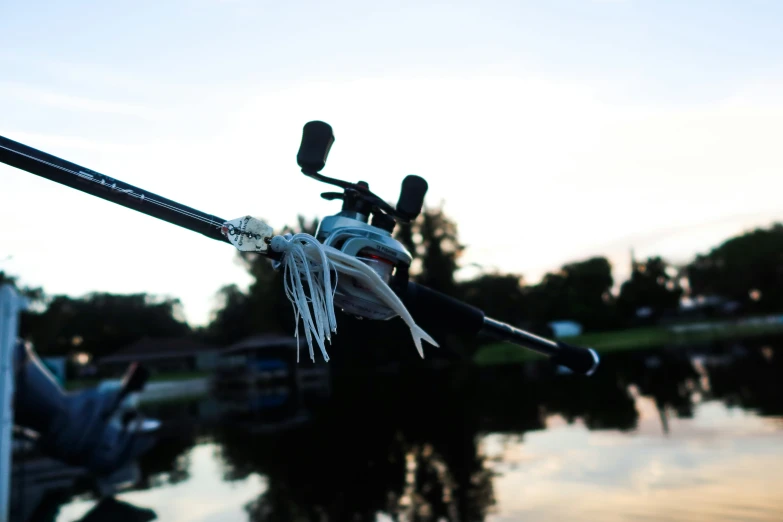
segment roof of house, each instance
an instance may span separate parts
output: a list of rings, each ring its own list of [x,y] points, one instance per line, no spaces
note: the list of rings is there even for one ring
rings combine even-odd
[[[270,334],[262,334],[246,338],[230,346],[222,351],[223,354],[274,347],[285,347],[296,348],[297,344],[296,338],[292,335]]]
[[[217,352],[221,348],[188,338],[151,338],[145,337],[117,351],[113,354],[99,359],[98,363],[137,361],[146,360],[161,359],[199,354],[200,353]]]

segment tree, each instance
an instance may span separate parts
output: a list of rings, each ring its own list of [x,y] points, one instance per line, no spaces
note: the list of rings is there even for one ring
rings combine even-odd
[[[227,345],[252,334],[256,331],[248,311],[248,304],[249,298],[247,294],[241,291],[236,284],[223,286],[218,292],[218,307],[213,311],[211,321],[203,333],[209,341],[219,345]]]
[[[107,355],[146,336],[153,337],[179,337],[190,333],[190,328],[184,320],[179,299],[161,298],[146,294],[121,295],[105,293],[92,293],[80,299],[62,295],[52,297],[45,312],[23,316],[21,332],[22,336],[33,341],[38,352],[44,355],[65,355],[75,351],[84,351],[97,356]]]
[[[651,312],[651,319],[659,319],[665,312],[677,309],[683,291],[676,278],[669,273],[667,264],[661,257],[651,257],[641,263],[634,263],[630,279],[622,284],[617,303],[619,313],[627,320],[633,320],[639,308],[649,308]]]
[[[747,304],[760,311],[777,311],[783,308],[783,224],[777,223],[767,229],[759,228],[726,241],[705,255],[699,255],[686,269],[691,294],[695,296],[715,295]]]
[[[411,224],[399,226],[396,237],[410,251],[414,258],[418,260],[417,266],[413,267],[412,279],[425,286],[450,295],[455,295],[456,291],[455,273],[459,267],[458,260],[465,247],[458,241],[458,231],[456,223],[446,215],[442,208],[430,209],[425,208],[421,215]]]
[[[525,288],[525,293],[527,300],[527,306],[526,315],[534,326],[534,330],[542,333],[549,333],[547,323],[553,320],[571,319],[576,320],[570,309],[567,290],[567,277],[561,273],[547,273],[538,284]]]
[[[0,269],[0,286],[6,285],[10,285],[18,292],[29,300],[33,304],[41,304],[45,296],[43,289],[39,287],[20,286],[18,283],[18,277],[8,274]]]
[[[526,319],[527,298],[523,289],[523,280],[521,276],[512,274],[483,274],[471,280],[460,283],[458,287],[458,295],[468,303],[479,308],[493,318],[513,324],[517,324]]]
[[[588,330],[606,329],[614,325],[614,303],[610,291],[613,285],[610,261],[603,257],[594,257],[583,261],[565,264],[558,273],[547,273],[540,283],[528,289],[529,314],[537,324],[559,319],[567,319],[579,322]]]

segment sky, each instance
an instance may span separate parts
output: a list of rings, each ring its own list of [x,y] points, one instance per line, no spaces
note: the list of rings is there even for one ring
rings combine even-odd
[[[365,182],[377,193],[394,202],[404,175],[417,174],[429,180],[428,206],[441,205],[458,224],[461,241],[468,246],[462,264],[521,274],[531,283],[565,263],[597,255],[608,255],[619,281],[628,276],[630,248],[639,256],[660,254],[678,264],[738,233],[783,219],[781,202],[783,114],[783,2],[587,0],[448,2],[272,2],[241,0],[71,1],[0,1],[0,134],[176,201],[230,220],[251,213],[278,229],[297,218],[334,214],[340,205],[318,198],[328,187],[301,175],[295,161],[303,124],[313,119],[330,122],[336,137],[324,175]],[[144,292],[181,298],[190,323],[206,324],[221,285],[250,283],[230,246],[0,164],[0,268],[49,293]]]

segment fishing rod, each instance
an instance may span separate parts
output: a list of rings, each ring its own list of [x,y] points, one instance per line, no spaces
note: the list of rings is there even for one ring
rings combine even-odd
[[[250,216],[227,220],[182,204],[1,136],[0,141],[0,162],[232,245],[239,250],[267,256],[276,269],[284,269],[286,292],[294,307],[298,323],[301,319],[312,359],[314,342],[319,346],[324,357],[328,359],[324,344],[336,330],[335,307],[348,314],[369,319],[386,320],[399,316],[409,327],[422,358],[421,340],[438,345],[417,323],[467,336],[485,335],[522,346],[549,357],[552,362],[580,374],[590,375],[598,368],[599,358],[594,350],[544,338],[489,317],[478,308],[408,280],[412,255],[392,235],[396,225],[410,223],[420,215],[428,186],[423,178],[411,174],[403,180],[398,201],[394,207],[372,192],[365,181],[349,182],[320,174],[334,141],[333,129],[325,122],[311,121],[304,126],[297,161],[302,173],[318,181],[339,187],[343,191],[321,193],[325,200],[342,200],[341,211],[322,220],[314,237],[306,234],[276,236],[270,226]]]

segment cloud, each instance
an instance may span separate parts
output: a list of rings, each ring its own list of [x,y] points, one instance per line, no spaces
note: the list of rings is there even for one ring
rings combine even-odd
[[[0,96],[9,99],[71,111],[97,113],[127,116],[154,121],[160,118],[160,112],[145,106],[122,102],[109,101],[66,94],[45,89],[32,85],[14,82],[0,82]]]

